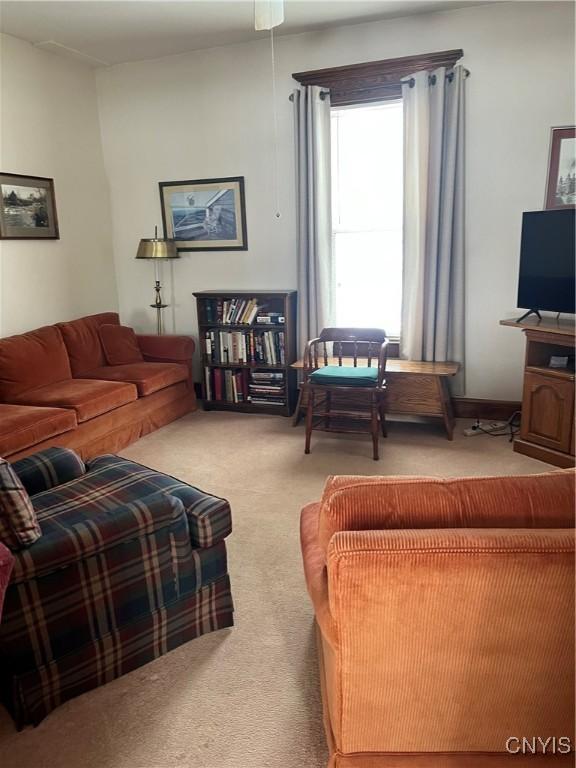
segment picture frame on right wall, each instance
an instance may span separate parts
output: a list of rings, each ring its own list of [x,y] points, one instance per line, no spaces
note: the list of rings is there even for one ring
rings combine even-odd
[[[547,179],[544,209],[550,209],[571,208],[576,206],[576,126],[552,127],[551,132]]]

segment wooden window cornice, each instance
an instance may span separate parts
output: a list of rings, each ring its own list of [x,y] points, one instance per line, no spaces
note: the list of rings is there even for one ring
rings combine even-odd
[[[401,98],[401,80],[417,71],[434,69],[443,66],[451,69],[463,55],[463,49],[454,49],[445,51],[330,68],[297,73],[291,76],[302,85],[317,85],[330,89],[331,105],[341,106],[396,99]]]

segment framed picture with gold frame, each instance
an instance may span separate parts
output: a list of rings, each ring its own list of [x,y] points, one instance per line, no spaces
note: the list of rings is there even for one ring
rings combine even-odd
[[[247,250],[246,212],[245,205],[244,177],[230,177],[224,178],[161,182],[159,183],[164,233],[166,238],[175,239],[178,251],[220,251]]]
[[[544,209],[574,208],[576,204],[576,127],[572,126],[552,127],[551,132],[547,180]]]
[[[30,176],[8,173],[0,173],[0,239],[59,239],[59,232],[55,201],[54,183],[52,178]]]

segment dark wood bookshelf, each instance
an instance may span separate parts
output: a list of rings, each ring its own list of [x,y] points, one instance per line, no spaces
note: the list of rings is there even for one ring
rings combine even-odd
[[[219,290],[195,292],[197,311],[202,368],[202,382],[203,406],[205,410],[221,410],[290,416],[295,409],[297,390],[296,373],[292,366],[296,359],[296,308],[297,294],[295,290],[255,291]],[[267,331],[284,332],[284,363],[258,362],[225,362],[215,361],[207,351],[207,334],[222,332],[249,332],[262,333]],[[214,370],[218,369],[244,371],[249,378],[253,371],[283,372],[284,401],[282,405],[260,402],[254,403],[249,400],[234,402],[224,399],[215,399],[215,387]],[[255,319],[250,323],[226,323],[218,320],[218,307],[223,307],[225,302],[249,300],[256,298],[260,312],[273,312],[285,318],[283,323],[258,323]],[[211,383],[211,397],[208,397],[207,376]],[[222,385],[222,395],[226,397],[226,387]]]

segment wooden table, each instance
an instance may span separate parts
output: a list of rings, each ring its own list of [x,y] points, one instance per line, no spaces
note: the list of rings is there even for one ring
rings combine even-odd
[[[385,377],[386,381],[386,414],[406,414],[442,418],[449,440],[453,440],[454,417],[448,384],[448,379],[458,373],[460,365],[454,362],[437,363],[408,361],[393,358],[387,360]],[[292,424],[297,425],[307,406],[301,388]],[[298,370],[304,369],[303,360],[299,359],[291,366]],[[353,366],[353,358],[342,358],[342,366]],[[328,359],[328,365],[338,365],[338,358],[332,357]],[[366,366],[367,358],[357,357],[359,366]]]

